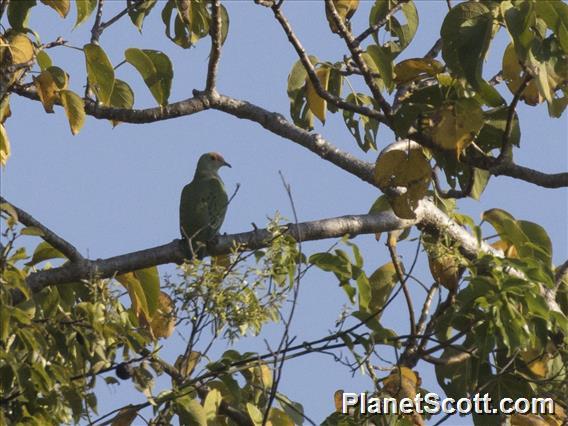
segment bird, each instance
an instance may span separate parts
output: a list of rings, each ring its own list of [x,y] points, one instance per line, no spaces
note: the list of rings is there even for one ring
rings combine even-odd
[[[204,256],[207,242],[214,238],[218,233],[224,221],[229,201],[223,182],[218,172],[222,166],[232,167],[219,153],[211,152],[204,154],[199,158],[193,179],[189,184],[185,185],[181,193],[179,213],[180,231],[183,239],[187,241],[192,255],[200,259]]]

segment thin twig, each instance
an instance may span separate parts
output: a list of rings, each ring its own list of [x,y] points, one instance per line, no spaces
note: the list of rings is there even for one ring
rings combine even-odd
[[[441,187],[441,183],[438,176],[437,171],[440,169],[437,165],[432,171],[432,179],[438,196],[445,199],[451,198],[456,199],[460,199],[469,197],[473,188],[474,181],[474,177],[473,170],[470,170],[470,174],[469,174],[466,188],[462,190],[456,190],[451,188],[447,190],[445,190]]]
[[[326,6],[330,12],[331,17],[338,31],[339,36],[344,40],[355,62],[363,75],[365,81],[371,92],[381,108],[384,114],[388,124],[391,122],[391,107],[382,95],[380,89],[372,76],[369,68],[361,56],[362,52],[358,42],[339,15],[332,0],[325,0]]]
[[[317,75],[314,67],[300,41],[293,31],[288,21],[278,6],[274,4],[271,8],[276,19],[280,24],[295,50],[307,73],[311,83],[317,93],[321,98],[342,109],[358,113],[365,116],[373,118],[384,123],[385,118],[382,113],[373,109],[361,105],[357,105],[346,101],[328,92],[322,85]]]
[[[513,124],[516,113],[516,107],[522,95],[532,78],[532,76],[528,73],[527,73],[518,88],[509,106],[506,126],[502,138],[502,145],[500,154],[497,160],[497,165],[505,163],[511,162],[513,154],[512,147],[511,136],[513,128]]]
[[[387,13],[383,18],[374,24],[370,26],[358,36],[354,40],[357,44],[361,44],[368,36],[378,31],[382,27],[387,24],[393,15],[400,10],[403,4],[408,2],[410,0],[402,0],[395,4]]]
[[[407,305],[410,325],[410,335],[415,336],[417,331],[413,304],[411,296],[404,275],[396,249],[395,245],[389,237],[387,240],[387,246],[399,281],[400,281]],[[410,341],[410,346],[414,342],[415,338],[411,336]]]

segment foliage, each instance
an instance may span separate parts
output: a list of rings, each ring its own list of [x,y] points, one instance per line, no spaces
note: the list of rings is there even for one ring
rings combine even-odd
[[[282,13],[281,2],[258,1],[271,9],[299,57],[290,70],[287,85],[292,125],[278,115],[275,127],[267,123],[277,115],[266,112],[257,121],[267,129],[296,142],[382,190],[369,213],[403,225],[387,231],[388,263],[368,269],[364,254],[347,236],[328,250],[307,256],[292,235],[298,229],[276,216],[267,226],[268,237],[254,251],[241,241],[227,254],[204,259],[185,259],[176,276],[159,277],[157,263],[144,268],[118,269],[102,278],[91,268],[79,280],[36,288],[27,283],[39,273],[90,265],[89,260],[74,257],[45,227],[32,225],[8,202],[0,204],[3,222],[0,267],[0,424],[110,423],[131,425],[143,409],[152,416],[152,424],[216,425],[220,424],[293,425],[308,419],[303,407],[277,391],[285,359],[317,352],[333,356],[336,362],[373,379],[369,395],[408,398],[427,393],[416,367],[420,360],[434,364],[437,381],[449,397],[460,398],[483,392],[495,398],[552,396],[558,411],[547,417],[513,416],[514,422],[556,425],[566,421],[568,346],[568,281],[554,266],[551,240],[541,225],[518,219],[498,208],[484,212],[481,224],[458,212],[455,198],[481,198],[491,176],[515,166],[512,147],[521,147],[520,118],[515,111],[519,101],[533,107],[545,102],[551,119],[561,117],[568,104],[568,5],[560,1],[513,0],[451,3],[440,29],[440,42],[421,58],[403,55],[417,34],[420,16],[413,0],[379,0],[367,5],[357,0],[327,0],[321,10],[331,30],[344,41],[347,52],[340,61],[308,55]],[[126,121],[141,123],[167,113],[169,118],[195,112],[170,101],[176,64],[162,51],[131,46],[117,57],[109,56],[100,35],[123,17],[141,32],[146,18],[160,14],[166,40],[185,50],[211,37],[206,91],[193,94],[207,109],[219,101],[214,81],[220,50],[229,35],[229,11],[217,0],[131,0],[118,15],[103,21],[103,0],[15,0],[0,3],[3,25],[0,37],[0,164],[5,167],[12,152],[5,123],[11,116],[10,97],[18,95],[40,102],[47,114],[62,106],[73,136],[82,131],[88,114],[116,125]],[[294,346],[290,328],[301,280],[312,266],[330,274],[346,294],[346,305],[330,335]],[[83,75],[72,75],[47,52],[66,44],[61,39],[46,44],[29,24],[30,14],[54,13],[68,22],[73,3],[76,13],[74,28],[92,21],[91,37],[74,49],[85,68]],[[372,169],[348,153],[338,160],[340,151],[309,132],[338,113],[361,151],[380,151]],[[265,354],[227,350],[215,360],[211,350],[220,338],[230,345],[244,335],[259,335],[268,323],[280,323],[284,330],[282,339]],[[115,384],[130,380],[145,401],[127,405],[96,418],[98,383]],[[342,391],[335,392],[336,409],[323,424],[421,425],[429,418],[416,413],[403,416],[370,416],[339,412]],[[416,243],[428,261],[433,284],[425,284],[397,254],[397,244]],[[381,324],[386,315],[401,315],[388,307],[402,293],[409,310],[409,333],[402,334]],[[161,357],[161,344],[182,328],[186,347],[172,366]],[[155,109],[136,111],[132,83],[141,78],[156,103]],[[436,206],[452,225],[421,222],[421,209],[426,202]],[[414,318],[412,296],[421,285],[427,293],[420,317]],[[501,73],[491,79],[483,70],[490,54],[502,65]],[[358,36],[351,21],[355,14],[368,13],[368,26]],[[472,416],[475,425],[500,424],[499,416]],[[387,128],[395,135],[395,143],[380,144],[377,136]],[[253,115],[255,106],[245,103],[235,115],[242,119]],[[536,174],[517,169],[511,176],[534,183]],[[475,239],[477,252],[455,236],[459,231]],[[164,389],[155,391],[156,377],[166,374],[171,379]],[[436,173],[442,171],[451,190],[444,191]],[[72,90],[69,82],[85,84],[84,95]],[[502,52],[496,47],[499,36],[511,41]],[[27,241],[37,243],[33,253],[26,253]]]

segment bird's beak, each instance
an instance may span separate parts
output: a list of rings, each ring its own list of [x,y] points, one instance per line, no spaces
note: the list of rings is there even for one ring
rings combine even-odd
[[[233,167],[228,163],[229,162],[224,161],[223,160],[223,165],[228,167],[231,168]]]

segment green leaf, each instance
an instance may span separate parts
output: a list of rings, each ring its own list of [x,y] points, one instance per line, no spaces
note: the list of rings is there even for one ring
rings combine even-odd
[[[9,1],[8,6],[7,13],[8,21],[11,27],[17,30],[23,30],[27,26],[28,18],[29,20],[30,9],[36,5],[36,0],[18,0],[14,1]]]
[[[503,134],[506,128],[509,111],[508,107],[499,107],[483,112],[483,121],[484,123],[476,139],[477,145],[481,147],[485,152],[489,152],[494,149],[500,149],[502,146],[503,138]],[[518,117],[515,112],[512,125],[513,125],[509,140],[514,146],[519,146],[521,134]]]
[[[292,100],[295,94],[306,85],[307,73],[301,61],[299,60],[294,63],[288,76],[287,91],[290,100]],[[310,55],[309,58],[310,62],[315,66],[319,61],[317,57]]]
[[[442,25],[441,32],[442,42],[442,56],[454,74],[465,79],[474,89],[482,94],[490,90],[483,85],[484,81],[482,77],[483,64],[493,35],[493,17],[488,7],[479,2],[464,2],[456,5],[449,11]],[[497,106],[493,99],[484,99],[493,106]]]
[[[367,47],[367,52],[375,63],[387,89],[391,92],[394,87],[393,66],[393,58],[390,52],[385,48],[381,46],[377,45],[371,45]]]
[[[94,10],[97,4],[97,0],[80,0],[75,2],[77,10],[77,16],[74,28],[76,28],[88,19]]]
[[[554,32],[560,43],[563,49],[565,54],[568,54],[568,5],[561,1],[536,1],[534,5],[535,10],[538,15],[543,18],[549,28]]]
[[[366,153],[369,149],[377,149],[376,140],[378,132],[379,122],[372,118],[363,115],[359,115],[344,108],[342,115],[346,126],[355,139],[359,147]],[[352,93],[347,96],[346,101],[354,104],[366,106],[376,107],[373,99],[366,95],[358,93]]]
[[[75,93],[69,90],[60,90],[60,95],[61,103],[64,109],[69,122],[71,131],[73,135],[76,135],[84,125],[85,118],[84,103],[83,99]]]
[[[129,16],[132,22],[137,28],[141,32],[144,20],[148,15],[156,4],[158,0],[145,0],[140,3],[133,9],[129,11]]]
[[[224,44],[226,40],[228,35],[230,22],[230,18],[228,13],[225,7],[221,3],[220,7],[221,23],[221,42],[222,46]]]
[[[112,94],[110,100],[109,105],[115,108],[131,109],[134,103],[134,94],[132,90],[128,84],[120,79],[116,79]],[[120,121],[112,120],[113,128],[120,123]]]
[[[175,411],[178,415],[181,425],[186,426],[207,426],[207,419],[205,411],[198,401],[186,396],[175,399]]]
[[[532,252],[534,253],[532,254],[546,263],[544,264],[551,265],[553,250],[551,240],[543,227],[535,223],[523,220],[517,220],[517,223],[520,228],[529,241],[542,250]]]
[[[341,279],[349,280],[352,276],[352,272],[351,263],[347,260],[340,256],[335,255],[325,252],[320,253],[316,253],[310,256],[308,262],[315,265],[319,268],[325,271],[329,272],[333,272]]]
[[[37,53],[36,58],[37,62],[40,67],[41,70],[43,71],[52,66],[52,62],[50,57],[49,56],[44,50],[41,50]]]
[[[207,6],[207,2],[203,0],[174,0],[178,10],[178,15],[181,19],[181,23],[189,30],[189,38],[192,45],[196,43],[200,39],[208,35],[209,31],[209,24],[210,18]]]
[[[384,27],[390,34],[394,38],[384,43],[384,47],[390,50],[394,58],[408,46],[415,36],[419,22],[418,12],[413,1],[404,2],[384,0],[377,0],[371,10],[369,17],[369,24],[373,25],[384,19],[392,7],[396,4],[402,3],[401,10],[406,21],[406,24],[401,24],[398,18],[391,16]],[[378,32],[372,35],[376,43],[379,44]]]
[[[473,199],[478,200],[480,199],[481,195],[485,189],[491,176],[491,174],[486,170],[473,167],[473,184],[470,195]]]
[[[173,69],[170,59],[164,53],[153,50],[130,48],[125,51],[126,61],[135,67],[141,75],[156,101],[163,106],[167,105],[170,93],[173,76]]]
[[[371,297],[368,308],[368,312],[372,314],[377,314],[384,306],[384,305],[390,296],[398,280],[394,264],[392,262],[388,262],[377,269],[373,273],[369,278],[370,287],[371,289]],[[382,316],[379,314],[375,317],[378,319]]]
[[[41,0],[42,3],[48,6],[57,12],[62,18],[66,17],[69,11],[70,7],[70,0]]]
[[[300,403],[292,401],[287,397],[283,394],[277,393],[277,397],[276,399],[283,410],[293,421],[295,425],[303,425],[304,421],[304,417],[303,415],[304,411],[303,407]]]
[[[252,404],[247,402],[246,404],[246,408],[249,415],[252,421],[255,426],[261,426],[263,421],[263,414],[260,410],[259,408]]]
[[[111,97],[115,81],[114,70],[112,64],[104,51],[100,46],[93,44],[86,44],[84,48],[88,78],[90,87],[96,95],[99,101],[104,105],[109,105],[110,97]]]
[[[213,389],[208,392],[203,405],[205,413],[207,420],[213,420],[216,416],[220,405],[222,401],[222,396],[220,391],[216,389]]]
[[[44,236],[44,231],[37,227],[33,226],[28,226],[24,228],[23,228],[20,233],[21,235],[36,236],[40,236],[40,237]]]
[[[44,241],[39,244],[34,251],[32,258],[29,262],[26,263],[27,266],[33,266],[43,261],[51,259],[60,258],[65,258],[65,255],[55,248],[48,243]]]
[[[157,266],[151,267],[134,271],[134,275],[139,281],[142,287],[148,307],[148,314],[151,318],[159,306],[160,288],[160,281]]]

